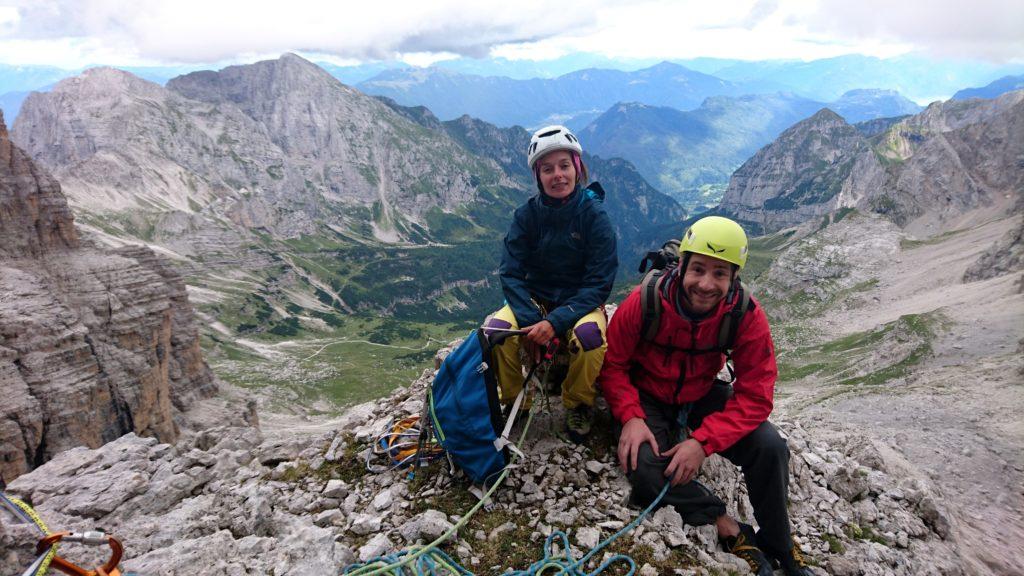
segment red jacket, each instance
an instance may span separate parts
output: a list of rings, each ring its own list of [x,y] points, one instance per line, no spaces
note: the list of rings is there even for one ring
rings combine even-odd
[[[688,354],[685,349],[705,349],[717,346],[719,326],[724,314],[736,304],[735,296],[729,303],[724,299],[713,314],[701,321],[689,321],[678,314],[673,303],[662,294],[662,311],[659,330],[652,343],[641,338],[642,315],[639,286],[620,305],[611,319],[607,335],[608,346],[600,376],[602,392],[609,404],[613,415],[623,424],[634,417],[647,418],[639,402],[639,390],[643,390],[661,402],[678,405],[696,401],[708,392],[725,361],[724,353]],[[707,416],[692,436],[703,444],[707,455],[727,449],[767,419],[772,410],[777,368],[768,321],[760,305],[752,298],[752,306],[744,316],[737,333],[732,355],[735,371],[734,393],[722,411]],[[665,292],[675,295],[675,279]]]

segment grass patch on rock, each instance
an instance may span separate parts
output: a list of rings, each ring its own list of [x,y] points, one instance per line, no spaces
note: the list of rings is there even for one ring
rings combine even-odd
[[[789,353],[780,354],[779,367],[779,380],[784,382],[804,379],[815,376],[824,383],[848,386],[877,385],[908,375],[911,369],[931,354],[936,327],[943,322],[938,313],[906,315],[873,330],[859,332],[822,344],[799,348]]]

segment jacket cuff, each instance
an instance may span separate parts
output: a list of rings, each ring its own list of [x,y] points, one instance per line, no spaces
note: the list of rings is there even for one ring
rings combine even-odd
[[[626,425],[624,424],[633,418],[640,418],[646,421],[646,414],[639,405],[634,405],[626,408],[623,412],[619,424]]]
[[[690,437],[701,443],[705,456],[709,456],[714,453],[714,449],[710,446],[708,433],[702,428],[699,428],[691,433]]]

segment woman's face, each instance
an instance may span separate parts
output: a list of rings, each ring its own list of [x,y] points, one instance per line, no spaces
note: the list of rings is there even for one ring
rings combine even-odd
[[[540,180],[545,193],[552,198],[561,199],[570,195],[576,186],[576,170],[573,163],[571,153],[564,150],[556,150],[545,155],[538,160]]]

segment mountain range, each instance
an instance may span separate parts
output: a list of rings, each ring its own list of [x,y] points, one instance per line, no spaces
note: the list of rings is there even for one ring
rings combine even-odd
[[[1004,75],[1024,73],[1024,64],[1001,64],[953,59],[941,60],[911,53],[889,58],[881,58],[853,54],[810,61],[786,60],[762,61],[725,61],[720,64],[702,67],[707,73],[732,82],[758,82],[779,84],[806,97],[826,101],[834,100],[850,90],[862,88],[871,88],[895,90],[917,102],[929,102],[940,99],[966,86],[982,85]]]
[[[924,112],[901,119],[869,136],[827,108],[786,130],[774,141],[760,150],[734,173],[717,211],[733,216],[766,233],[799,224],[836,211],[854,209],[882,213],[909,232],[926,237],[1008,215],[1020,209],[1024,175],[1019,163],[1024,154],[1024,91],[1014,91],[993,100],[954,100],[930,105]]]
[[[719,96],[707,98],[698,109],[685,112],[672,108],[633,103],[618,103],[578,132],[583,144],[596,155],[623,157],[633,163],[645,178],[689,208],[697,210],[717,205],[733,171],[761,147],[770,142],[785,129],[825,107],[834,110],[851,122],[916,113],[921,107],[891,91],[877,90],[853,90],[830,104],[783,93],[735,97]]]
[[[697,107],[708,95],[739,95],[749,91],[742,85],[726,81],[666,62],[633,72],[604,69],[586,69],[573,72],[551,79],[514,80],[506,77],[487,77],[463,74],[437,67],[391,70],[356,85],[360,90],[369,94],[385,96],[407,106],[424,105],[442,119],[450,119],[467,114],[501,126],[517,125],[532,127],[558,122],[582,113],[603,110],[619,101],[639,101],[654,105],[670,106],[682,109]]]
[[[493,276],[511,209],[534,191],[533,179],[521,167],[529,136],[523,129],[502,129],[468,118],[442,124],[427,111],[399,110],[344,85],[317,66],[295,55],[275,60],[172,78],[165,88],[114,69],[94,69],[27,98],[11,137],[59,178],[82,225],[111,242],[146,242],[175,257],[193,285],[217,295],[215,311],[232,330],[289,334],[361,310],[425,319],[482,317],[500,298]],[[628,163],[594,161],[595,173],[611,183],[608,205],[624,251],[641,251],[636,234],[650,225],[677,221],[685,215],[676,203],[647,185]]]

